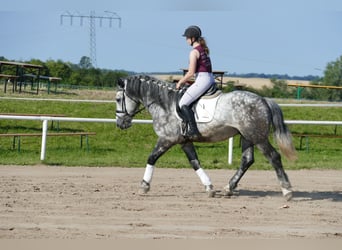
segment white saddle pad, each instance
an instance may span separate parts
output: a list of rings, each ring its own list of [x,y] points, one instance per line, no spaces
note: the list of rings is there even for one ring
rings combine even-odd
[[[193,109],[195,116],[196,122],[203,123],[210,122],[213,118],[218,99],[220,95],[219,95],[214,98],[208,98],[210,99],[205,98],[201,98],[194,106]]]
[[[213,98],[201,98],[198,102],[193,105],[193,110],[195,117],[196,122],[201,123],[205,123],[210,122],[213,118],[217,103],[218,99],[220,96],[220,94]],[[179,116],[177,112],[176,111],[176,115],[179,120],[182,120],[181,116],[180,118]]]

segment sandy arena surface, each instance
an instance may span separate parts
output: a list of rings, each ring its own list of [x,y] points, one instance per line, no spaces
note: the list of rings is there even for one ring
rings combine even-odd
[[[248,171],[239,185],[240,195],[230,198],[222,197],[220,192],[213,198],[208,198],[193,169],[156,169],[150,193],[146,195],[139,195],[138,188],[144,169],[114,167],[110,168],[26,166],[0,166],[0,239],[142,239],[259,239],[342,239],[342,171],[334,170],[311,170],[287,171],[294,189],[294,199],[288,203],[282,196],[274,171]],[[233,174],[233,170],[207,170],[217,191],[221,189]]]

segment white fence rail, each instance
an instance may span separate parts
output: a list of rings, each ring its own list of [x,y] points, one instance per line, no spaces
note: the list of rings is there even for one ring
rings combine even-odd
[[[40,158],[42,161],[45,160],[46,152],[46,140],[48,128],[48,121],[55,121],[76,122],[95,122],[112,123],[116,123],[116,119],[100,118],[88,118],[66,117],[61,117],[39,116],[32,116],[0,115],[0,119],[17,120],[31,120],[42,121],[42,135],[41,152],[41,156]],[[143,120],[133,119],[132,121],[133,123],[142,124],[152,124],[153,120]]]
[[[88,118],[66,117],[61,117],[39,116],[26,116],[4,115],[0,115],[0,119],[19,120],[33,120],[42,121],[42,133],[41,156],[40,160],[45,160],[46,152],[46,141],[48,126],[48,121],[55,121],[76,122],[97,122],[112,123],[116,123],[116,119],[100,118]],[[285,120],[285,124],[291,124],[314,125],[342,125],[342,121],[324,121],[302,120]],[[233,144],[233,138],[229,138],[228,153],[228,164],[232,164]],[[143,124],[152,124],[154,121],[150,120],[132,119],[132,123]]]
[[[342,125],[342,121],[327,121],[309,120],[285,120],[285,123],[288,124],[297,125],[295,124],[304,125],[333,125],[337,126],[338,125]]]

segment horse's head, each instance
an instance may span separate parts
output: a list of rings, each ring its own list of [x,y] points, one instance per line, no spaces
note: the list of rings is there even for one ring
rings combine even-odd
[[[127,95],[125,89],[125,80],[121,79],[119,79],[118,84],[121,88],[117,91],[116,98],[116,114],[117,126],[121,129],[125,129],[129,128],[132,124],[132,121],[133,117],[137,112],[140,102],[139,102],[128,96]]]

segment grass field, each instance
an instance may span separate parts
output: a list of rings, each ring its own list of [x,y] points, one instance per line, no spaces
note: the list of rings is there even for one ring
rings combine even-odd
[[[0,164],[34,165],[38,164],[76,166],[111,166],[144,167],[148,156],[153,148],[157,138],[154,133],[151,125],[135,124],[129,129],[124,131],[117,128],[115,124],[100,123],[60,122],[59,132],[75,132],[88,131],[98,133],[89,138],[90,146],[89,153],[85,148],[79,149],[79,137],[48,137],[46,159],[43,163],[40,159],[41,137],[22,137],[21,142],[21,153],[12,148],[12,138],[0,138]],[[113,100],[115,96],[115,91],[88,91],[84,90],[53,95],[48,95],[43,92],[37,98],[51,98],[47,100],[36,100],[6,99],[10,97],[19,97],[36,98],[36,95],[28,94],[0,94],[0,102],[0,113],[62,114],[69,117],[115,118],[115,103],[109,103],[73,102],[74,99],[84,99]],[[317,168],[342,169],[342,139],[320,138],[310,138],[310,151],[299,150],[299,138],[294,138],[295,145],[298,150],[299,159],[295,162],[289,162],[284,159],[285,168],[290,169]],[[233,163],[230,167],[227,162],[228,141],[212,144],[196,144],[197,151],[204,168],[237,168],[240,162],[241,150],[239,143],[239,137],[235,137]],[[283,107],[285,119],[292,120],[341,120],[342,114],[341,108],[293,107]],[[0,133],[13,133],[17,132],[34,133],[41,132],[42,123],[38,121],[8,120],[0,120]],[[189,166],[186,158],[179,146],[175,146],[157,162],[157,167],[167,167],[180,168]],[[292,125],[289,129],[294,132],[303,132],[321,134],[334,134],[336,128],[337,134],[342,134],[341,128],[332,126],[300,125]],[[271,167],[263,156],[256,150],[256,161],[252,168],[257,169],[270,169]],[[135,118],[138,119],[150,119],[149,115],[144,111]],[[52,98],[70,99],[70,101],[57,101]],[[288,100],[277,100],[278,103],[290,102]],[[56,132],[51,130],[49,123],[49,132]]]

